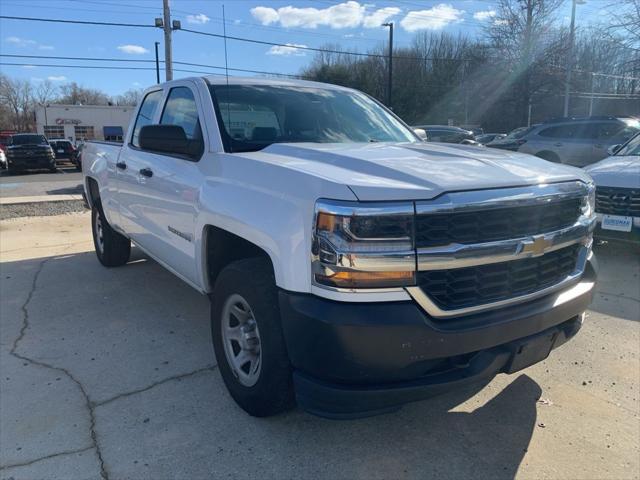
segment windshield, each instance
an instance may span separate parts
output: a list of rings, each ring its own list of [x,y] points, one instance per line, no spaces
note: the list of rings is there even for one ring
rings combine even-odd
[[[15,145],[38,144],[47,144],[45,137],[41,135],[20,135],[12,137],[12,144]]]
[[[640,134],[638,134],[629,141],[621,148],[616,153],[616,155],[623,156],[636,155],[640,155]]]
[[[309,142],[320,143],[410,142],[418,142],[417,137],[395,117],[366,95],[356,92],[313,87],[246,85],[212,85],[210,89],[217,112],[224,126],[223,135],[227,149],[233,151],[256,151],[275,143]]]
[[[520,127],[510,132],[504,139],[518,139],[522,137],[531,131],[534,127]]]

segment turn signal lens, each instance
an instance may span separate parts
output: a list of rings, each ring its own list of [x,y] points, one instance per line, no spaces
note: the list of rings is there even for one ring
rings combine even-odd
[[[349,271],[339,271],[329,275],[315,274],[316,281],[323,284],[341,288],[379,288],[401,286],[409,285],[414,283],[414,272],[409,271],[405,272],[371,272]]]

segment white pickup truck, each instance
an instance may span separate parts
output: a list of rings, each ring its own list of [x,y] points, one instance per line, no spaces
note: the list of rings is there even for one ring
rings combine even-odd
[[[204,77],[179,80],[147,89],[122,146],[95,142],[87,145],[83,155],[85,192],[92,211],[93,233],[98,260],[108,268],[127,264],[132,243],[211,300],[212,341],[220,372],[234,400],[251,415],[268,416],[298,405],[311,413],[336,418],[363,416],[389,411],[460,385],[485,382],[499,373],[512,373],[541,360],[577,333],[592,297],[596,274],[591,248],[594,223],[594,188],[590,178],[579,170],[518,153],[449,144],[426,143],[391,112],[366,95],[350,89],[317,83],[272,79]]]

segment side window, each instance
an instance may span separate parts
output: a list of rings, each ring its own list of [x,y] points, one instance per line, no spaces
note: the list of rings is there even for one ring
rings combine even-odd
[[[162,90],[159,90],[148,93],[144,98],[136,119],[131,142],[134,147],[139,147],[138,137],[141,128],[152,123],[153,117],[156,109],[162,97]]]
[[[558,126],[550,127],[540,131],[538,135],[543,137],[558,138],[572,138],[575,136],[577,129],[577,125],[564,125]]]
[[[621,133],[621,131],[625,129],[625,125],[617,122],[607,122],[598,124],[598,134],[597,138],[602,139],[609,139],[614,137]]]
[[[189,156],[196,158],[202,154],[204,147],[202,132],[198,115],[196,102],[191,89],[184,87],[176,87],[171,89],[168,97],[161,117],[160,124],[181,126],[184,130],[188,140],[190,141],[189,150]]]

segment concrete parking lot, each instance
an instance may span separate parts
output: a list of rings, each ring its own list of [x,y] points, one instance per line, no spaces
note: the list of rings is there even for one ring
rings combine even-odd
[[[42,172],[38,171],[16,174],[10,172],[6,170],[0,170],[0,195],[3,197],[15,197],[49,195],[72,194],[79,194],[82,190],[82,172],[77,172],[73,166],[64,165],[59,167],[57,173]]]
[[[57,479],[346,478],[495,478],[632,479],[640,476],[640,249],[629,245],[608,245],[597,248],[601,271],[598,292],[583,329],[574,340],[553,353],[546,361],[513,376],[501,375],[480,391],[457,392],[407,406],[397,413],[353,421],[329,421],[298,411],[267,419],[250,418],[230,400],[216,368],[210,340],[207,299],[134,249],[131,263],[119,269],[105,269],[96,262],[87,212],[56,216],[11,219],[0,222],[0,479]]]

